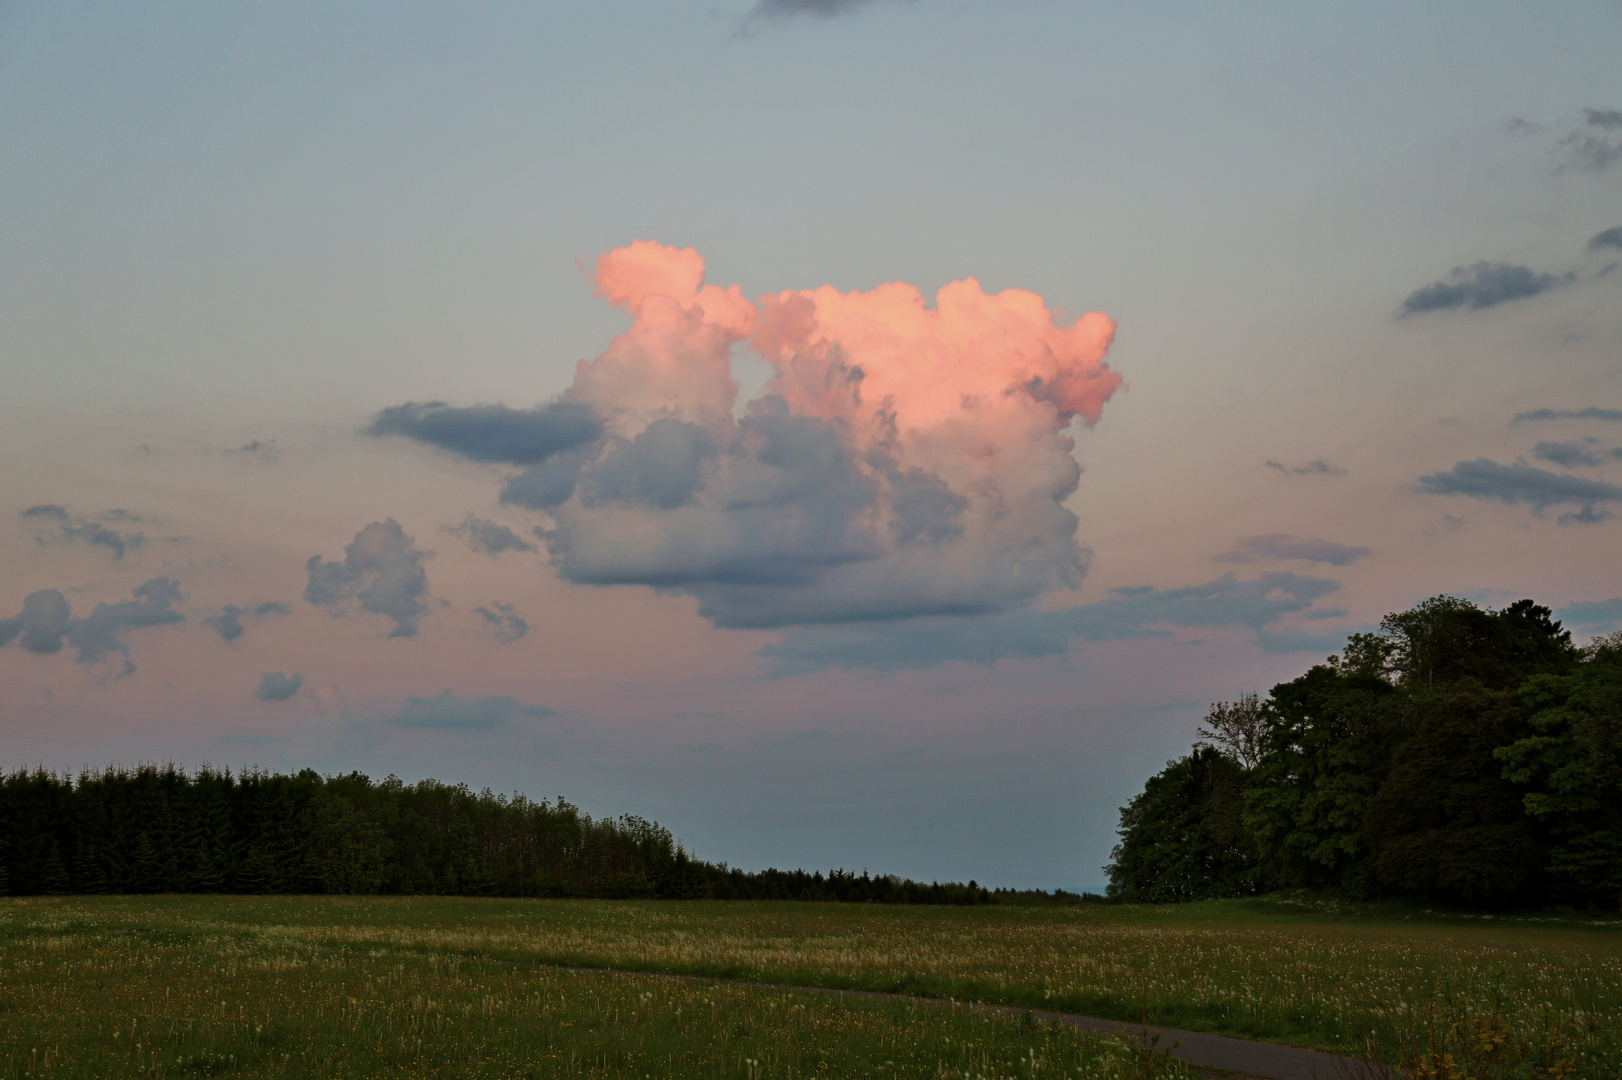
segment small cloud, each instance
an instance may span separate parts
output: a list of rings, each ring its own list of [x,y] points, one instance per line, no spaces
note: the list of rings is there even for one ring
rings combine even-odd
[[[500,728],[515,720],[526,718],[545,718],[559,715],[553,709],[525,704],[507,696],[458,697],[447,688],[438,696],[429,698],[409,697],[404,707],[386,722],[397,726],[430,729],[470,731]]]
[[[441,402],[408,403],[384,409],[376,415],[365,433],[374,436],[401,436],[432,445],[477,462],[534,465],[565,451],[597,441],[604,430],[592,407],[579,402],[562,400],[529,409],[514,409],[504,405],[481,405],[457,408]]]
[[[339,615],[346,614],[350,602],[356,602],[362,611],[386,616],[395,623],[387,637],[400,638],[415,636],[420,619],[427,613],[427,578],[423,563],[425,553],[415,548],[413,542],[394,519],[371,523],[357,533],[346,549],[344,561],[326,561],[315,555],[306,562],[307,584],[304,594],[305,601]]]
[[[1591,503],[1578,510],[1560,514],[1557,518],[1557,523],[1561,525],[1580,524],[1596,524],[1610,519],[1615,516],[1610,510],[1597,507]]]
[[[1516,136],[1536,135],[1543,130],[1543,125],[1535,121],[1531,121],[1520,117],[1512,117],[1502,122],[1501,127],[1505,133]]]
[[[1275,460],[1267,460],[1264,465],[1285,475],[1346,475],[1348,470],[1343,467],[1333,464],[1322,458],[1318,458],[1300,465],[1290,466]]]
[[[516,610],[513,605],[497,602],[489,606],[482,606],[474,610],[486,624],[485,631],[501,643],[506,644],[514,642],[526,636],[529,631],[528,623]]]
[[[273,464],[279,460],[280,451],[274,440],[262,440],[256,439],[235,448],[227,448],[221,452],[227,455],[254,459],[267,464]]]
[[[879,0],[759,0],[739,25],[738,32],[739,36],[749,36],[757,23],[786,21],[799,17],[830,19],[838,16],[852,14],[875,5]],[[913,0],[899,0],[908,3]]]
[[[154,578],[132,590],[132,600],[97,604],[89,616],[73,618],[68,601],[59,589],[38,590],[26,596],[21,614],[0,622],[0,648],[16,640],[25,650],[38,654],[55,654],[66,644],[74,646],[77,661],[90,665],[114,653],[128,657],[126,635],[130,630],[185,622],[184,616],[173,608],[182,599],[178,584],[167,577]],[[126,675],[135,669],[126,659]]]
[[[1512,301],[1534,297],[1573,280],[1572,275],[1558,276],[1536,272],[1525,266],[1481,261],[1468,267],[1455,268],[1446,280],[1433,283],[1416,290],[1405,299],[1399,311],[1399,317],[1450,309],[1482,310]]]
[[[201,621],[207,626],[215,630],[225,642],[230,643],[241,637],[245,631],[244,619],[258,619],[273,615],[288,615],[292,613],[290,605],[278,602],[262,602],[248,605],[226,605],[218,614],[206,617]]]
[[[22,511],[20,516],[31,521],[55,523],[55,527],[35,532],[34,539],[40,545],[77,541],[106,548],[111,552],[114,561],[121,561],[127,553],[145,544],[145,535],[138,532],[121,532],[95,521],[88,520],[69,513],[63,506],[52,504],[39,504]],[[103,521],[140,521],[139,517],[123,510],[114,509],[99,515]]]
[[[1588,250],[1594,251],[1606,248],[1613,248],[1622,250],[1622,226],[1617,226],[1601,232],[1597,234],[1589,240],[1586,246]]]
[[[510,528],[493,521],[479,518],[469,513],[461,525],[444,527],[447,532],[462,537],[473,550],[493,556],[505,551],[533,552],[538,549],[535,545],[524,540]]]
[[[298,693],[303,683],[304,678],[302,674],[296,673],[290,675],[279,672],[265,672],[252,696],[261,702],[276,702],[288,700]]]
[[[1421,476],[1417,483],[1418,490],[1427,494],[1455,495],[1510,504],[1529,505],[1540,513],[1550,506],[1577,505],[1580,511],[1560,516],[1560,523],[1594,523],[1611,516],[1597,504],[1622,501],[1622,486],[1592,479],[1547,471],[1518,461],[1507,466],[1483,457],[1457,463],[1451,470]]]
[[[1622,460],[1622,447],[1604,447],[1598,439],[1585,438],[1580,440],[1566,441],[1540,441],[1534,446],[1532,453],[1534,457],[1552,462],[1566,468],[1581,466],[1598,466],[1610,460]]]
[[[1556,156],[1561,162],[1556,172],[1571,168],[1592,172],[1603,172],[1622,158],[1622,138],[1613,138],[1610,133],[1622,127],[1622,110],[1605,109],[1583,109],[1585,126],[1574,129],[1559,141],[1555,151]]]
[[[1580,409],[1564,409],[1542,408],[1517,413],[1511,420],[1512,425],[1530,421],[1569,420],[1595,420],[1607,422],[1622,422],[1622,409],[1614,409],[1594,407],[1588,407]]]
[[[1216,557],[1218,561],[1241,563],[1270,559],[1290,559],[1324,563],[1339,566],[1348,565],[1372,554],[1371,549],[1325,540],[1301,538],[1286,534],[1267,534],[1243,538],[1229,551]]]

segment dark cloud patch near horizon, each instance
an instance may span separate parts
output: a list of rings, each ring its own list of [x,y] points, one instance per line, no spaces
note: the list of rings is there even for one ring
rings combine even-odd
[[[1317,475],[1334,476],[1347,475],[1348,469],[1331,463],[1323,458],[1317,458],[1298,466],[1290,466],[1278,461],[1269,459],[1264,463],[1266,467],[1273,469],[1285,475]]]
[[[281,672],[265,672],[252,696],[262,702],[278,702],[290,699],[298,693],[305,679],[301,673],[285,674]]]
[[[1622,250],[1622,224],[1601,232],[1592,237],[1587,243],[1586,248],[1593,251],[1608,247]]]
[[[513,605],[500,602],[494,602],[489,605],[476,608],[475,613],[484,621],[484,632],[502,644],[509,644],[525,637],[529,631],[529,625]]]
[[[1622,460],[1622,447],[1606,447],[1598,439],[1586,438],[1572,441],[1539,441],[1533,448],[1532,453],[1534,457],[1568,468],[1580,466],[1598,466],[1610,460]]]
[[[604,428],[590,405],[564,399],[527,409],[515,409],[501,404],[452,407],[442,402],[410,403],[385,408],[375,416],[365,432],[373,436],[400,436],[423,442],[474,461],[520,465],[537,464],[573,448],[599,440]]]
[[[558,716],[557,710],[528,704],[508,696],[494,695],[460,698],[448,688],[438,695],[426,698],[409,696],[404,706],[385,722],[400,727],[457,731],[494,730],[521,719],[541,719]]]
[[[476,517],[470,512],[460,525],[444,527],[446,531],[463,539],[473,550],[492,556],[508,551],[534,552],[538,550],[535,545],[526,541],[510,528],[493,521]]]
[[[755,653],[768,663],[767,674],[780,677],[831,668],[885,670],[923,669],[954,661],[982,663],[1063,655],[1074,640],[1111,641],[1174,636],[1166,627],[1244,626],[1253,630],[1255,642],[1266,651],[1321,651],[1324,645],[1344,640],[1344,635],[1315,635],[1274,624],[1291,615],[1310,617],[1316,601],[1341,590],[1339,581],[1272,571],[1247,580],[1230,573],[1198,585],[1164,590],[1149,586],[1117,588],[1102,600],[1059,610],[1020,610],[981,616],[930,616],[887,623],[798,629]]]
[[[1317,562],[1338,566],[1349,565],[1372,554],[1371,549],[1327,540],[1303,538],[1287,534],[1266,534],[1242,538],[1228,552],[1214,557],[1219,561],[1242,563],[1270,559],[1284,559]]]
[[[415,636],[421,619],[427,612],[428,579],[423,564],[425,555],[392,517],[363,527],[346,547],[343,561],[326,561],[315,555],[306,562],[307,584],[303,599],[336,615],[345,615],[353,602],[364,612],[386,616],[394,623],[387,637],[400,638]]]
[[[1574,280],[1571,274],[1560,276],[1535,271],[1523,265],[1481,261],[1467,267],[1458,267],[1451,271],[1447,279],[1418,288],[1404,300],[1399,310],[1399,317],[1454,309],[1483,310],[1513,301],[1532,298]]]
[[[290,615],[292,611],[291,605],[274,601],[243,605],[227,604],[218,613],[202,619],[203,624],[215,630],[225,642],[232,643],[245,634],[244,619],[259,619],[274,615]]]
[[[186,619],[174,606],[182,599],[178,583],[165,576],[151,579],[132,590],[132,600],[98,603],[87,617],[73,618],[68,600],[59,589],[36,590],[25,598],[21,614],[0,622],[0,648],[16,640],[25,650],[42,655],[54,654],[71,644],[78,662],[92,664],[115,653],[128,657],[126,635],[130,630],[183,623]],[[135,670],[127,662],[126,671]]]
[[[1574,505],[1579,510],[1559,516],[1560,524],[1591,524],[1607,519],[1612,514],[1600,504],[1622,501],[1622,485],[1540,469],[1521,461],[1506,465],[1484,458],[1458,462],[1451,470],[1420,476],[1416,489],[1428,494],[1461,496],[1513,505],[1528,505],[1540,514],[1551,506]]]
[[[1622,597],[1595,601],[1578,601],[1556,609],[1554,615],[1569,628],[1580,632],[1599,634],[1622,629]]]
[[[20,516],[26,518],[41,518],[55,520],[66,520],[70,517],[64,506],[55,504],[36,504],[20,512]]]

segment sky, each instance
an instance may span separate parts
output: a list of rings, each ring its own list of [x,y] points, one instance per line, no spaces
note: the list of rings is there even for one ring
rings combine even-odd
[[[1622,8],[1616,3],[1102,4],[855,0],[591,3],[0,4],[0,767],[74,770],[147,761],[432,778],[658,819],[700,857],[744,867],[833,867],[1016,887],[1101,888],[1120,806],[1191,741],[1208,705],[1294,677],[1391,612],[1444,592],[1495,607],[1526,596],[1553,607],[1580,641],[1622,627]]]

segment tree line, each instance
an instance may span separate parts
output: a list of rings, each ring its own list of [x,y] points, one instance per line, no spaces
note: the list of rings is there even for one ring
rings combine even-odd
[[[87,771],[76,777],[35,769],[0,774],[0,895],[127,893],[253,893],[434,894],[524,897],[787,899],[892,903],[979,904],[997,899],[977,883],[928,884],[864,872],[744,871],[694,858],[660,825],[633,815],[594,819],[563,799],[535,801],[426,780],[408,785],[392,775],[379,783],[360,773],[325,777],[307,769],[291,776],[255,770],[239,774],[207,768],[191,773],[171,765]]]
[[[1622,903],[1622,632],[1577,647],[1549,609],[1526,599],[1496,611],[1442,595],[1382,620],[1378,632],[1352,635],[1345,650],[1268,693],[1213,705],[1192,749],[1152,777],[1120,814],[1119,843],[1107,868],[1111,898],[1158,903],[1256,894],[1287,887],[1332,888],[1358,899],[1399,898],[1480,908],[1544,905],[1615,909]]]

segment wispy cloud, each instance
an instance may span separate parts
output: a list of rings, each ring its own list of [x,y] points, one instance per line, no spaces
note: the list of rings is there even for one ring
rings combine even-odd
[[[1611,461],[1622,460],[1622,447],[1607,447],[1598,439],[1586,438],[1581,440],[1563,441],[1539,441],[1533,448],[1532,453],[1534,457],[1568,468],[1580,466],[1592,467]]]
[[[1622,485],[1540,469],[1521,461],[1506,465],[1484,458],[1458,462],[1451,470],[1421,476],[1417,482],[1418,490],[1431,494],[1460,496],[1509,504],[1528,505],[1541,512],[1551,506],[1572,505],[1580,507],[1578,511],[1560,516],[1561,523],[1594,523],[1611,516],[1600,504],[1622,501]]]
[[[1074,640],[1108,641],[1173,636],[1166,627],[1244,626],[1253,630],[1255,642],[1267,651],[1324,651],[1338,646],[1345,634],[1311,634],[1285,627],[1280,622],[1290,616],[1310,617],[1318,600],[1341,590],[1338,581],[1273,571],[1248,580],[1229,573],[1202,584],[1173,589],[1142,587],[1117,588],[1103,600],[1063,609],[1016,611],[984,616],[939,616],[876,624],[798,629],[758,651],[775,677],[833,668],[887,670],[930,668],[951,661],[990,663],[1003,659],[1054,656],[1066,653]]]
[[[484,621],[486,634],[503,644],[509,644],[525,637],[529,631],[529,624],[512,604],[495,602],[490,605],[476,608],[475,613]]]
[[[1299,465],[1289,465],[1272,459],[1265,461],[1265,466],[1286,475],[1311,475],[1334,476],[1346,475],[1348,470],[1332,463],[1323,458],[1318,458]]]
[[[462,731],[489,730],[504,727],[517,720],[546,718],[558,715],[554,709],[526,704],[508,696],[459,697],[448,688],[438,696],[426,698],[410,696],[404,706],[386,722],[403,727]]]
[[[110,528],[101,522],[139,522],[139,516],[120,509],[109,510],[100,515],[100,520],[91,520],[70,513],[65,507],[55,504],[38,504],[26,509],[19,515],[37,527],[33,537],[39,545],[75,541],[105,548],[111,552],[114,561],[121,561],[129,551],[140,548],[146,541],[145,534]]]
[[[293,609],[288,604],[271,601],[243,605],[227,604],[217,613],[202,619],[203,624],[215,630],[225,642],[231,643],[242,637],[246,629],[244,620],[249,619],[257,620],[274,615],[290,615]]]
[[[1579,409],[1564,409],[1542,408],[1525,411],[1515,414],[1510,423],[1516,424],[1537,421],[1568,420],[1595,420],[1607,422],[1622,422],[1622,409],[1615,409],[1596,407],[1586,407]]]
[[[748,36],[759,24],[785,21],[802,17],[826,19],[853,14],[881,3],[911,3],[915,0],[759,0],[745,16],[738,28],[739,36]]]
[[[1405,316],[1454,309],[1483,310],[1513,301],[1532,298],[1574,280],[1573,274],[1559,276],[1535,271],[1526,266],[1482,261],[1467,267],[1457,267],[1444,279],[1417,289],[1404,300],[1398,315]]]
[[[470,512],[459,526],[445,526],[446,531],[463,538],[472,549],[492,556],[508,551],[533,552],[537,550],[535,545],[526,541],[510,528],[491,520],[478,518]]]
[[[1603,172],[1622,159],[1622,138],[1614,134],[1622,128],[1622,110],[1607,108],[1588,108],[1583,110],[1584,122],[1561,139],[1555,151],[1559,164],[1557,171],[1569,169],[1592,172]]]
[[[1325,540],[1296,537],[1288,534],[1268,534],[1242,538],[1229,551],[1216,557],[1220,561],[1240,563],[1271,559],[1311,561],[1340,566],[1348,565],[1372,554],[1371,549]]]
[[[1613,248],[1622,250],[1622,226],[1617,226],[1601,232],[1597,234],[1589,240],[1586,246],[1588,250],[1599,250],[1605,248]]]

